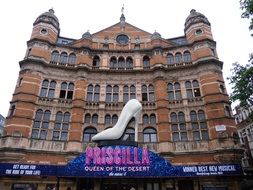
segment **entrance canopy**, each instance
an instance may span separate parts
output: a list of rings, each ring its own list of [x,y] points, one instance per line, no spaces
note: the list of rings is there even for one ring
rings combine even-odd
[[[193,165],[187,165],[177,166],[173,165],[157,154],[145,148],[141,148],[129,146],[108,146],[103,148],[95,147],[87,147],[85,154],[84,152],[64,166],[48,165],[24,164],[18,164],[0,163],[0,175],[6,175],[10,176],[14,175],[41,176],[50,176],[73,177],[147,177],[177,177],[212,176],[232,176],[243,175],[242,169],[240,164],[231,164]]]

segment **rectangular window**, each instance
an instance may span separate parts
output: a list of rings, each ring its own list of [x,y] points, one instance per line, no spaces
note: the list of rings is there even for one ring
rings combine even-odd
[[[200,89],[199,88],[195,88],[194,91],[194,97],[200,97],[201,96]]]
[[[59,98],[65,98],[66,94],[66,91],[64,90],[62,90],[61,89]]]
[[[92,94],[93,93],[89,92],[87,94],[87,101],[90,102],[92,101]]]
[[[193,139],[196,140],[200,140],[200,132],[198,131],[193,131]]]
[[[107,93],[106,96],[106,102],[111,102],[111,94]]]
[[[176,96],[176,100],[181,100],[182,99],[181,96],[181,92],[180,91],[176,91],[175,94]]]
[[[179,133],[178,132],[174,132],[173,135],[173,141],[175,141],[175,142],[180,140],[179,137]]]
[[[147,93],[142,93],[142,101],[148,101],[147,97]]]
[[[67,99],[72,99],[73,97],[73,91],[68,91],[67,95]]]
[[[192,99],[193,98],[193,94],[191,89],[187,89],[186,94],[187,92],[187,97],[188,99]]]
[[[49,98],[54,98],[54,91],[55,93],[54,89],[50,89],[48,95]]]
[[[94,102],[99,102],[99,93],[95,93],[94,96]]]
[[[169,92],[168,93],[168,99],[170,100],[174,100],[174,93],[175,92],[171,91]]]

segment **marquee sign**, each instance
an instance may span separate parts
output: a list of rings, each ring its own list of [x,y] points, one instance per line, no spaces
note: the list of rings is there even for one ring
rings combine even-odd
[[[95,147],[88,147],[85,153],[83,153],[71,161],[65,166],[40,165],[18,164],[0,164],[0,175],[30,175],[51,176],[74,177],[146,177],[178,177],[211,176],[226,176],[243,175],[240,164],[206,165],[194,165],[176,166],[171,164],[166,160],[157,154],[145,148],[141,148],[128,146],[108,146],[103,148]]]

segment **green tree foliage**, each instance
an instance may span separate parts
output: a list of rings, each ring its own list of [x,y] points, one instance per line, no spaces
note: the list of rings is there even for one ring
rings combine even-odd
[[[241,8],[244,12],[242,13],[241,17],[244,18],[250,19],[250,24],[249,29],[252,30],[253,30],[253,0],[240,0],[240,4]],[[253,34],[250,35],[253,36]]]
[[[232,89],[233,91],[231,95],[230,94],[230,99],[233,101],[239,100],[242,107],[248,107],[249,105],[253,105],[253,61],[251,58],[250,63],[245,66],[243,66],[237,63],[233,63],[233,68],[231,69],[232,73],[232,77],[231,75],[228,79],[232,85]]]

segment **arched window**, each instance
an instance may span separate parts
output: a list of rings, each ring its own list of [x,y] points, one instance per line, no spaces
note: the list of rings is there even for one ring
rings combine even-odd
[[[134,85],[131,85],[130,88],[126,85],[123,87],[123,101],[124,103],[128,102],[131,98],[132,99],[136,98],[136,89]]]
[[[41,139],[45,140],[47,137],[47,133],[49,126],[51,112],[48,110],[46,110],[43,114],[43,110],[40,109],[36,111],[33,127],[32,131],[31,138],[37,139]]]
[[[177,114],[173,112],[170,116],[171,118],[171,123],[172,135],[173,141],[186,141],[188,140],[187,133],[186,129],[185,116],[183,112],[180,112]]]
[[[182,54],[178,52],[178,53],[175,54],[175,62],[177,63],[181,63],[182,61]]]
[[[117,115],[113,115],[112,118],[112,124],[115,125],[116,124],[118,120],[118,116]]]
[[[142,85],[142,101],[144,101],[153,102],[155,99],[154,93],[154,89],[153,85],[150,84],[150,86],[149,84],[147,88],[147,85]]]
[[[167,86],[168,98],[170,100],[180,100],[182,99],[181,95],[181,91],[180,84],[177,82],[173,83],[175,84],[170,83],[169,82]]]
[[[193,82],[187,81],[186,80],[185,85],[187,96],[187,98],[190,99],[197,97],[200,97],[201,95],[198,81],[196,80],[191,81]]]
[[[231,117],[231,113],[230,108],[229,106],[225,106],[225,116],[230,117]]]
[[[42,84],[40,93],[40,97],[43,97],[54,98],[55,93],[56,83],[55,81],[51,81],[49,84],[49,81],[46,79],[45,79]]]
[[[110,60],[110,68],[114,69],[118,67],[117,65],[117,61],[116,57],[112,57]]]
[[[73,97],[74,88],[74,84],[72,83],[70,83],[62,82],[61,87],[60,93],[60,97],[58,98],[67,99],[72,99]]]
[[[83,134],[83,142],[91,142],[92,141],[92,137],[97,134],[97,130],[95,128],[91,127],[84,129]]]
[[[93,114],[92,117],[92,124],[96,124],[94,125],[98,124],[98,115],[97,114]]]
[[[75,64],[76,62],[76,55],[73,53],[72,52],[69,56],[68,61],[69,64]]]
[[[131,57],[127,57],[126,62],[126,69],[132,69],[133,67],[133,59]]]
[[[157,142],[157,133],[155,129],[153,128],[146,128],[145,130],[144,128],[143,135],[144,143],[151,142]]]
[[[53,51],[51,55],[51,62],[58,63],[59,61],[59,56],[60,56],[58,51]]]
[[[92,66],[95,67],[99,67],[100,65],[100,60],[99,56],[95,55],[93,59],[93,63]]]
[[[156,118],[155,114],[151,114],[150,117],[150,123],[151,125],[155,125],[156,123]]]
[[[86,124],[90,124],[91,122],[91,116],[88,112],[85,116],[84,124],[85,123]]]
[[[85,99],[89,102],[99,102],[100,92],[100,87],[99,85],[95,85],[95,86],[94,88],[92,84],[90,84],[89,86],[88,84],[87,93],[87,99]]]
[[[111,85],[107,85],[106,88],[106,102],[112,102],[112,86]]]
[[[60,61],[58,61],[62,64],[64,64],[68,63],[68,56],[66,52],[62,52],[60,56]]]
[[[193,134],[193,139],[196,140],[208,140],[209,138],[208,129],[206,120],[204,111],[203,110],[199,110],[197,114],[196,111],[191,111],[190,114],[192,128]]]
[[[143,68],[146,69],[150,67],[150,60],[148,56],[144,56],[143,59]]]
[[[111,123],[111,117],[108,113],[106,116],[105,114],[105,123],[106,125],[110,125]]]
[[[127,128],[123,137],[123,140],[126,141],[134,141],[135,139],[135,130],[132,128]]]
[[[55,125],[54,127],[52,140],[57,140],[66,141],[68,136],[69,122],[70,118],[70,114],[69,112],[65,112],[64,114],[60,111],[58,112],[57,112],[55,121]]]
[[[149,118],[147,114],[144,114],[143,117],[143,125],[145,125],[149,124]]]
[[[125,59],[123,57],[119,57],[118,62],[118,69],[122,69],[126,67],[125,64]]]
[[[174,64],[174,56],[172,54],[168,54],[167,57],[167,63],[170,64]]]
[[[191,62],[192,60],[191,55],[189,51],[185,51],[183,55],[184,62]]]

